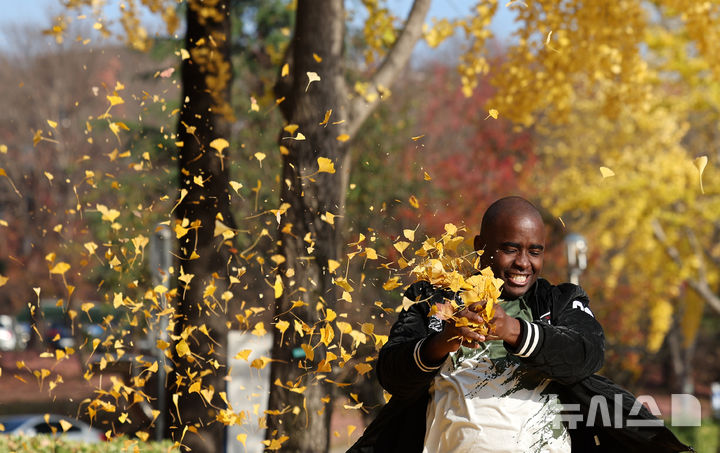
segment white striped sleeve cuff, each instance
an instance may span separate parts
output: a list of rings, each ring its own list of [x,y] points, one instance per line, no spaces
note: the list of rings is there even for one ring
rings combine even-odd
[[[417,342],[414,349],[413,356],[415,363],[421,371],[429,373],[438,370],[442,365],[442,364],[435,366],[429,366],[424,363],[421,358],[420,350],[422,345],[426,338],[424,338]]]
[[[539,348],[542,342],[542,330],[537,324],[518,319],[521,324],[521,333],[517,347],[515,351],[511,351],[517,356],[525,358],[532,356]]]

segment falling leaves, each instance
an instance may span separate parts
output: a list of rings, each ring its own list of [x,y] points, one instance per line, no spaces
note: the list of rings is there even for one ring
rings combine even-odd
[[[56,264],[50,269],[50,274],[56,274],[63,275],[70,269],[70,265],[68,263],[64,262],[60,262]]]
[[[109,101],[111,106],[119,105],[125,103],[124,99],[122,97],[113,95],[110,95],[106,96],[108,101]]]
[[[305,90],[307,92],[311,83],[316,82],[321,80],[320,76],[317,73],[313,72],[307,72],[308,82],[308,83]]]
[[[222,153],[224,149],[228,147],[229,143],[226,139],[222,138],[216,138],[210,142],[210,147],[214,149],[219,153]]]
[[[318,165],[319,169],[318,171],[320,172],[324,172],[332,174],[335,173],[335,169],[334,164],[331,159],[323,157],[318,157],[317,160]]]
[[[614,171],[607,167],[602,166],[601,168],[600,166],[600,172],[603,178],[603,179],[611,177],[616,175],[615,174]]]
[[[419,202],[415,195],[411,195],[409,199],[409,202],[412,207],[416,209],[420,208],[419,207]]]

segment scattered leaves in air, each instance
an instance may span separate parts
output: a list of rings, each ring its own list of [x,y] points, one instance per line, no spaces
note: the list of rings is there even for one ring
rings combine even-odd
[[[456,318],[456,313],[466,307],[481,314],[484,322],[478,325],[467,324],[483,335],[490,331],[494,314],[494,307],[501,293],[502,280],[494,277],[490,268],[481,268],[479,256],[474,250],[464,250],[462,246],[465,238],[458,234],[464,231],[464,227],[459,228],[452,224],[445,224],[445,233],[438,239],[428,237],[414,254],[422,258],[412,269],[410,273],[416,281],[427,281],[437,287],[448,289],[454,293],[460,292],[464,305],[460,306],[454,298],[447,300],[442,304],[431,306],[431,314],[436,314],[442,319],[452,318],[459,322],[466,322],[465,318]],[[407,309],[413,304],[418,302],[404,298],[398,310]]]
[[[494,119],[497,119],[499,114],[499,112],[495,109],[490,109],[488,112],[488,116],[484,119],[487,119],[491,117]]]

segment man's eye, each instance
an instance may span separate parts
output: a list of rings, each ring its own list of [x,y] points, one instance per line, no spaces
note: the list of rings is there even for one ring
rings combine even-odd
[[[517,251],[517,249],[513,248],[505,248],[501,250],[505,253],[511,254],[512,253],[516,253]]]
[[[541,256],[543,253],[543,251],[539,250],[531,250],[530,253],[531,255],[536,256]]]

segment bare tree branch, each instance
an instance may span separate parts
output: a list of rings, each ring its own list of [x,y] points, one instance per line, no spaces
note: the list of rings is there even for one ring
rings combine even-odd
[[[432,0],[415,0],[403,29],[398,38],[378,69],[370,79],[368,91],[365,96],[358,96],[352,100],[350,110],[348,132],[350,136],[354,135],[378,103],[382,94],[380,89],[389,87],[396,78],[398,74],[405,66],[417,42],[421,36],[422,26]],[[367,97],[373,97],[374,101],[368,101]]]
[[[669,244],[667,237],[662,227],[657,219],[652,219],[652,225],[654,234],[658,241],[665,246],[665,251],[670,257],[678,266],[682,266],[682,260],[679,251],[674,247]]]

